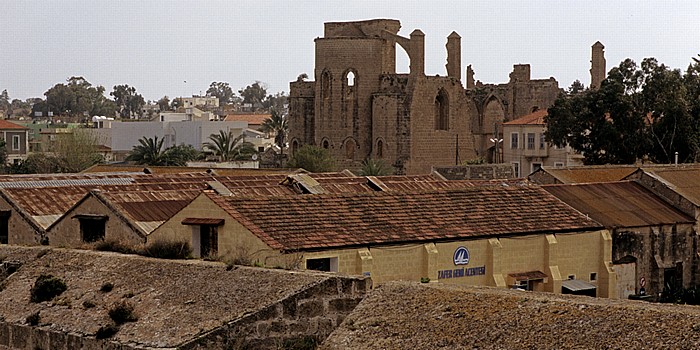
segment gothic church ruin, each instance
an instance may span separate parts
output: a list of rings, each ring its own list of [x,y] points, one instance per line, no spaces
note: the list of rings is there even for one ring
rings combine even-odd
[[[339,168],[358,169],[365,158],[379,158],[394,166],[396,174],[417,174],[430,172],[432,167],[459,164],[481,156],[488,162],[497,161],[493,137],[502,138],[501,123],[550,106],[561,91],[555,78],[532,80],[530,74],[530,65],[515,65],[508,84],[484,84],[474,81],[474,73],[470,66],[466,71],[466,87],[461,80],[461,37],[454,31],[447,38],[447,76],[426,76],[424,69],[425,58],[424,33],[417,29],[407,37],[397,35],[401,26],[399,20],[377,19],[363,21],[325,23],[324,36],[315,40],[315,81],[300,80],[290,83],[289,126],[289,141],[292,154],[303,145],[310,144],[328,149],[336,159]],[[410,61],[410,73],[396,74],[396,44],[406,51]]]

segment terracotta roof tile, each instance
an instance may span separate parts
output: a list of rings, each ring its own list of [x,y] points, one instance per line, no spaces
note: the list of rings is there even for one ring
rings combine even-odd
[[[393,192],[381,192],[353,194],[327,194],[295,196],[248,198],[224,197],[207,192],[210,198],[272,248],[289,250],[420,241],[470,238],[468,237],[525,234],[547,231],[551,232],[595,229],[601,226],[538,187],[493,187],[489,186],[457,190],[421,191],[409,193]]]
[[[17,130],[28,130],[28,128],[23,126],[6,120],[1,120],[0,118],[0,130],[6,130],[10,129]]]
[[[224,121],[244,121],[251,125],[262,125],[266,119],[270,118],[272,114],[229,114],[225,117]]]
[[[542,109],[544,110],[539,110],[532,113],[510,121],[503,123],[503,125],[545,125],[544,121],[544,117],[548,114],[546,109]]]

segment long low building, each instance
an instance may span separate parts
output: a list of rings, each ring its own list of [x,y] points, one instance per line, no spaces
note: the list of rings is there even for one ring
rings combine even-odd
[[[612,268],[612,242],[610,233],[597,223],[536,186],[503,184],[495,186],[404,192],[386,192],[257,197],[223,196],[213,191],[205,191],[151,234],[155,238],[166,238],[191,241],[198,256],[215,255],[230,256],[239,261],[257,262],[269,266],[313,269],[368,276],[377,284],[392,280],[437,281],[442,283],[520,288],[530,290],[612,297],[616,295],[616,276]]]

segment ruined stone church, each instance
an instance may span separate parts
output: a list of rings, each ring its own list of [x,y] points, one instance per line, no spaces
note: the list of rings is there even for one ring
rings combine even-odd
[[[324,36],[315,40],[315,62],[314,81],[299,80],[290,83],[289,116],[289,142],[292,155],[301,145],[310,144],[328,149],[336,159],[339,168],[358,169],[362,161],[368,157],[384,160],[393,166],[396,174],[418,174],[430,172],[433,166],[449,166],[480,157],[489,162],[495,161],[497,153],[493,138],[502,138],[502,123],[550,106],[561,91],[555,78],[531,80],[529,64],[515,65],[508,84],[483,84],[475,81],[471,66],[466,69],[466,87],[461,80],[461,37],[454,31],[447,38],[447,76],[426,76],[424,69],[425,56],[424,33],[417,29],[407,37],[399,36],[400,22],[396,20],[377,19],[363,21],[325,23]],[[396,74],[396,44],[405,50],[410,61],[409,74]]]

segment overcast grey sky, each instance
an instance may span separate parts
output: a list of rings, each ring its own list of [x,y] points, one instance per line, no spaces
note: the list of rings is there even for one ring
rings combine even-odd
[[[229,1],[50,1],[0,0],[0,90],[7,89],[11,98],[41,97],[48,88],[75,75],[83,76],[94,85],[104,85],[109,93],[116,84],[130,84],[147,99],[156,100],[164,95],[171,97],[203,93],[212,81],[226,81],[235,90],[259,80],[268,83],[268,92],[289,91],[288,83],[305,71],[313,80],[314,38],[323,36],[323,22],[386,18],[399,19],[403,25],[399,35],[407,36],[417,27],[426,34],[426,74],[445,74],[445,38],[454,30],[462,36],[462,78],[468,63],[474,67],[476,79],[486,83],[505,83],[514,63],[531,63],[533,78],[556,77],[561,87],[568,87],[576,78],[589,85],[590,45],[599,40],[605,45],[608,70],[628,56],[638,62],[651,55],[671,67],[684,69],[700,51],[700,1],[524,1],[483,1],[471,0],[449,1],[302,1],[297,0],[273,1],[251,0]],[[402,52],[398,56],[398,71],[407,71],[407,60]]]

